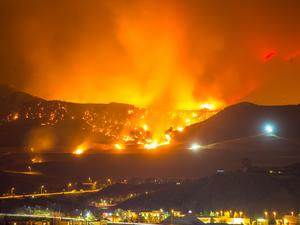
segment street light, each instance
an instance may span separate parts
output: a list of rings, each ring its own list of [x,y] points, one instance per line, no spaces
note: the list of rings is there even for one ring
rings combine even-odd
[[[11,191],[11,196],[13,196],[14,195],[15,187],[12,187],[10,191]]]
[[[40,189],[41,195],[43,192],[43,190],[45,186],[43,185],[41,185]]]
[[[71,186],[72,188],[72,183],[70,181],[67,186],[69,191],[70,191]]]
[[[197,143],[192,143],[189,148],[190,150],[194,151],[198,151],[201,147],[201,145]]]
[[[275,126],[271,123],[266,123],[265,125],[264,123],[263,130],[264,134],[267,135],[273,135],[275,131]]]

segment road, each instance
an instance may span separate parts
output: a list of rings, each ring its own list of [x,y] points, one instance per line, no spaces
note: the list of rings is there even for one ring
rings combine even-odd
[[[14,199],[27,198],[44,197],[52,196],[67,195],[74,195],[78,194],[93,193],[98,192],[103,189],[95,189],[93,190],[82,190],[78,191],[76,190],[61,192],[43,193],[28,194],[18,195],[14,195],[2,196],[1,195],[0,200],[9,199]]]

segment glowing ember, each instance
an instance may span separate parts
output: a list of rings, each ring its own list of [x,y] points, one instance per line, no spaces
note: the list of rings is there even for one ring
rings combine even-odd
[[[19,118],[19,113],[15,113],[13,117],[13,120],[18,120]]]
[[[159,145],[157,141],[153,141],[152,143],[146,144],[144,146],[145,149],[156,149]]]
[[[143,128],[146,132],[148,130],[148,126],[149,125],[145,124],[144,123]]]
[[[73,151],[73,154],[78,155],[80,155],[84,153],[88,148],[88,144],[86,143],[82,143],[84,144],[81,144],[77,147],[75,151]]]
[[[38,163],[42,163],[43,161],[44,160],[38,157],[35,157],[31,159],[31,161],[33,164]]]
[[[114,145],[115,149],[118,150],[123,150],[125,147],[122,145],[117,143],[117,144]]]
[[[156,141],[152,141],[150,140],[148,144],[147,142],[144,146],[145,149],[155,149],[159,147],[160,146],[166,145],[170,144],[171,140],[171,136],[169,134],[165,134],[164,139],[163,138],[162,142],[159,142],[155,140]]]
[[[183,127],[179,127],[178,126],[177,131],[182,132],[184,131],[184,128]]]
[[[84,150],[80,148],[78,148],[73,152],[73,154],[78,155],[79,155],[83,154]]]
[[[171,140],[171,136],[169,134],[165,134],[166,142],[164,142],[169,144]]]
[[[200,109],[205,109],[212,110],[216,109],[216,108],[215,104],[211,103],[205,103],[200,105]]]

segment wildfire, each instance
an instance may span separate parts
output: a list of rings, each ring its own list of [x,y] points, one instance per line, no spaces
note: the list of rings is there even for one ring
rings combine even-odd
[[[94,144],[101,149],[114,149],[119,151],[132,148],[137,149],[155,149],[161,146],[170,144],[174,135],[178,132],[183,132],[186,127],[205,120],[217,113],[222,104],[217,101],[208,101],[198,105],[198,109],[190,110],[180,110],[168,109],[161,107],[146,109],[133,106],[129,106],[114,104],[98,109],[92,107],[81,110],[76,110],[65,103],[54,102],[50,104],[46,102],[39,102],[35,105],[23,109],[19,111],[10,112],[0,121],[8,123],[18,120],[23,121],[38,120],[42,129],[36,129],[31,132],[28,141],[28,148],[32,152],[45,151],[52,148],[55,144],[56,138],[46,128],[58,125],[66,120],[71,121],[80,126],[78,128],[88,132],[93,133],[95,137],[103,137],[104,143],[100,142],[96,139],[93,143],[84,143],[79,145],[72,151],[74,155],[81,155]]]
[[[148,126],[149,125],[145,124],[144,123],[143,128],[146,132],[148,130]]]
[[[205,103],[200,105],[200,109],[216,110],[214,109],[216,109],[216,105],[212,103]]]
[[[113,146],[115,150],[122,150],[126,149],[128,145],[133,145],[137,148],[141,148],[150,150],[155,149],[161,146],[169,145],[172,141],[172,137],[174,134],[174,132],[183,132],[186,127],[198,122],[200,122],[208,118],[213,115],[217,112],[217,104],[214,102],[210,103],[205,103],[201,104],[201,109],[197,110],[180,110],[170,111],[162,110],[158,111],[152,110],[148,110],[140,111],[130,110],[130,120],[126,122],[122,132],[117,141]]]
[[[73,152],[74,155],[80,155],[84,153],[88,148],[88,144],[86,143],[82,143],[84,144],[81,144],[78,146],[77,147]]]
[[[151,142],[144,145],[144,148],[147,149],[156,149],[157,147],[170,144],[171,140],[171,136],[169,134],[165,134],[164,139],[164,141],[160,143],[159,142],[155,140],[156,141],[151,141]]]
[[[83,154],[84,150],[81,148],[77,148],[74,152],[73,150],[73,154],[78,155],[79,155]]]
[[[118,150],[123,150],[125,148],[122,144],[116,143],[118,144],[114,144],[115,149]]]
[[[42,163],[43,161],[43,159],[38,157],[35,157],[31,159],[31,161],[33,164],[38,163]]]
[[[184,127],[179,127],[178,126],[177,131],[182,132],[184,131]]]
[[[157,141],[154,141],[148,144],[145,144],[144,147],[146,149],[156,149],[159,145]]]

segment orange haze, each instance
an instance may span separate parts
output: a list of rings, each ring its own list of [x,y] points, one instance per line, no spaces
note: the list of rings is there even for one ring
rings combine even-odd
[[[216,104],[220,106],[244,100],[267,104],[284,104],[300,102],[298,91],[299,75],[300,24],[299,1],[259,0],[232,1],[164,0],[90,0],[86,1],[76,0],[59,0],[27,1],[5,0],[0,3],[1,47],[1,82],[15,85],[24,90],[48,99],[58,99],[79,102],[122,102],[144,107],[187,109],[197,109],[202,104]]]

